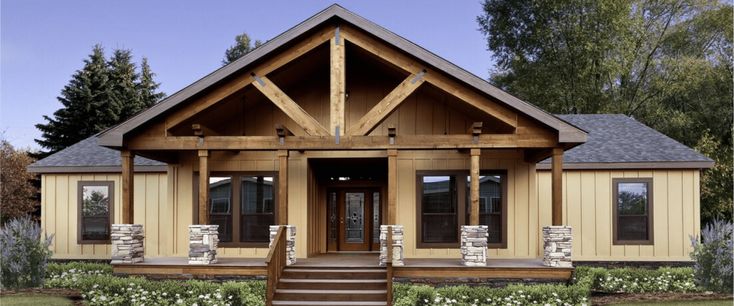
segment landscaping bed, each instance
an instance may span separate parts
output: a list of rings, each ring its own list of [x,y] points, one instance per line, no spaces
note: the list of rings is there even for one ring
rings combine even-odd
[[[653,303],[691,301],[728,301],[728,305],[732,305],[732,295],[726,294],[707,292],[677,293],[673,292],[674,293],[667,292],[669,293],[649,293],[619,294],[592,294],[591,301],[592,305],[605,305],[627,303]]]
[[[35,306],[44,305],[68,305],[81,306],[85,305],[83,298],[80,292],[76,290],[67,289],[45,288],[25,288],[27,289],[7,290],[3,290],[0,293],[0,305],[31,305]]]

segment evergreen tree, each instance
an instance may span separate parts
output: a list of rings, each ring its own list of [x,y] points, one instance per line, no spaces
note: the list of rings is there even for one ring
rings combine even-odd
[[[138,111],[149,108],[150,107],[165,97],[165,94],[157,91],[160,85],[160,84],[155,82],[154,78],[155,74],[151,70],[147,58],[143,57],[141,64],[141,69],[139,82],[137,84],[138,95],[140,100],[141,107]]]
[[[119,121],[123,121],[144,108],[140,99],[137,88],[138,76],[135,65],[132,61],[132,54],[130,50],[115,50],[111,58],[108,63],[109,67],[109,75],[111,92],[110,97],[110,102],[115,108],[119,108],[119,120],[110,121],[107,125],[111,126]]]
[[[110,103],[110,88],[108,68],[106,63],[103,48],[97,44],[88,58],[84,60],[84,67],[74,73],[69,83],[65,86],[57,99],[64,106],[53,113],[53,118],[44,115],[47,124],[37,124],[36,126],[42,133],[42,138],[34,140],[49,151],[39,154],[45,156],[58,151],[104,129],[109,126],[110,122],[116,122],[119,118],[119,107]]]
[[[229,47],[225,52],[225,57],[222,62],[224,66],[238,59],[263,44],[263,42],[259,40],[254,41],[254,47],[251,40],[247,33],[243,33],[236,36],[235,39],[235,44]]]

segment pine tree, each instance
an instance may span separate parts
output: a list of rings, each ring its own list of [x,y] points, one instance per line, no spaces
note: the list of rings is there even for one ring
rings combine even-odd
[[[263,44],[263,42],[259,40],[255,41],[253,46],[250,38],[247,33],[243,33],[236,36],[235,39],[235,44],[229,47],[225,52],[225,57],[222,62],[223,65],[226,65],[238,59]]]
[[[84,59],[84,67],[74,73],[69,83],[65,86],[57,99],[64,106],[53,114],[53,118],[44,115],[47,124],[37,124],[36,126],[42,133],[42,138],[34,141],[48,150],[41,155],[47,155],[58,151],[108,127],[110,122],[116,122],[119,118],[119,108],[110,104],[110,94],[109,73],[103,49],[100,45],[95,45],[88,59]]]
[[[108,63],[109,67],[109,75],[111,92],[110,97],[110,102],[115,108],[119,108],[119,117],[115,120],[108,123],[112,125],[119,121],[123,121],[144,108],[141,104],[140,98],[137,91],[136,84],[138,81],[138,76],[135,65],[132,61],[132,54],[130,50],[115,50],[111,58]]]
[[[155,74],[151,70],[147,58],[143,57],[141,64],[141,69],[139,82],[136,85],[142,109],[138,110],[139,111],[150,107],[165,97],[165,93],[159,92],[157,91],[160,85],[160,84],[155,82],[154,78]]]

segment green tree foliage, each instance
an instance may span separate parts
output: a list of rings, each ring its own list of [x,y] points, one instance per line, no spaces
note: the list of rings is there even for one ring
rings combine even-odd
[[[484,0],[484,12],[477,19],[497,63],[496,70],[492,72],[491,79],[495,84],[521,98],[554,113],[621,113],[631,116],[689,146],[694,147],[716,161],[716,168],[704,172],[702,179],[702,218],[704,223],[716,217],[732,219],[732,19],[732,5],[715,1],[685,0],[661,1],[651,0],[595,1],[585,0],[543,1]]]
[[[36,157],[45,157],[118,123],[153,104],[165,95],[157,92],[158,84],[153,81],[154,74],[151,72],[146,60],[143,61],[141,73],[138,73],[129,50],[115,50],[110,60],[106,60],[103,48],[97,44],[87,59],[85,59],[83,68],[75,72],[69,82],[63,89],[58,99],[63,106],[53,113],[53,117],[44,116],[46,123],[35,125],[42,133],[41,139],[34,140],[47,151],[39,153]]]
[[[255,40],[254,45],[247,33],[243,33],[236,36],[235,39],[235,44],[229,47],[225,52],[225,57],[222,61],[222,65],[226,65],[238,59],[263,44],[263,42],[259,40]]]
[[[33,162],[27,151],[16,149],[7,140],[0,139],[0,220],[3,223],[9,219],[16,218],[27,215],[35,210],[38,203],[35,198],[38,189],[33,185],[32,180],[35,176],[34,174],[27,172],[26,167]]]

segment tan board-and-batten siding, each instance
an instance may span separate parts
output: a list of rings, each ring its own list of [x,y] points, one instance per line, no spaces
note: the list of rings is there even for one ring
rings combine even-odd
[[[689,237],[700,233],[700,173],[698,169],[675,169],[671,170],[566,170],[563,174],[563,223],[573,227],[573,260],[586,261],[691,261],[689,254],[692,250]],[[613,229],[612,183],[615,178],[652,178],[653,220],[653,233],[654,237],[652,245],[613,245]],[[551,182],[550,171],[538,171],[538,194],[549,194]],[[538,196],[538,204],[542,216],[550,216],[550,197]],[[541,225],[550,224],[550,219],[542,218]]]

